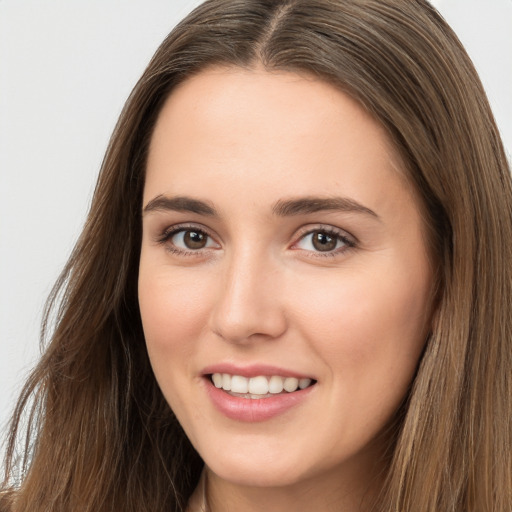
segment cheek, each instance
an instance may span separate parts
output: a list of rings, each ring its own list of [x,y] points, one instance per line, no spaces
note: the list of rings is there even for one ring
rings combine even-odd
[[[142,267],[139,279],[139,305],[149,356],[158,378],[159,366],[171,366],[185,370],[188,357],[195,350],[194,340],[198,340],[206,325],[209,308],[209,299],[207,291],[199,282],[191,281],[190,276],[181,277],[179,272],[173,271],[172,278],[165,270],[160,273],[154,272],[145,272]]]
[[[139,304],[147,349],[155,377],[164,396],[178,418],[185,418],[184,426],[190,427],[189,422],[196,416],[200,424],[205,424],[201,415],[202,407],[189,392],[190,378],[196,379],[197,370],[192,364],[202,332],[206,327],[209,308],[209,299],[202,281],[190,281],[190,276],[181,277],[180,272],[173,269],[172,273],[164,267],[161,271],[155,270],[154,266],[145,267],[141,265],[139,280]]]
[[[339,282],[331,281],[328,286],[315,288],[316,292],[311,292],[311,287],[297,295],[301,297],[300,314],[306,335],[321,358],[330,362],[333,381],[340,375],[352,381],[352,389],[381,387],[389,382],[403,389],[407,387],[414,372],[426,338],[429,303],[429,275],[412,272],[399,273],[389,270],[372,273],[359,273],[355,270],[347,275],[340,276]]]

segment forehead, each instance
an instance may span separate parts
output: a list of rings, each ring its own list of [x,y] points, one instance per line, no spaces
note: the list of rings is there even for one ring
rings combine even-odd
[[[245,201],[251,201],[263,186],[268,199],[279,199],[279,194],[304,195],[305,189],[313,195],[331,195],[334,188],[357,199],[363,194],[376,205],[386,200],[381,187],[393,190],[406,187],[400,160],[384,129],[355,100],[332,85],[309,76],[286,72],[270,72],[259,69],[222,68],[216,67],[204,71],[185,81],[172,92],[160,112],[150,145],[145,192],[145,201],[160,193],[190,194],[191,189],[202,195],[212,195],[220,181],[226,190],[235,186]]]
[[[310,75],[281,71],[267,71],[260,68],[250,69],[234,67],[211,67],[184,81],[175,88],[167,99],[159,115],[153,141],[158,137],[160,131],[165,130],[171,135],[184,138],[199,134],[212,128],[229,141],[230,136],[236,139],[240,134],[229,127],[244,129],[243,134],[250,135],[258,125],[265,126],[269,138],[279,134],[281,142],[288,136],[296,138],[325,135],[325,131],[337,124],[351,125],[351,130],[364,130],[365,136],[374,138],[373,142],[378,142],[380,147],[391,155],[393,149],[385,130],[352,98],[333,85]],[[287,123],[276,123],[278,117]],[[218,131],[224,127],[228,129],[223,132]],[[337,142],[343,143],[345,137]]]

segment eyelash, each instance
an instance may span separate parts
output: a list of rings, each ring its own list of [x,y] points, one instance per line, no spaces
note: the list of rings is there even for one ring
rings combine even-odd
[[[205,249],[191,250],[185,250],[168,243],[174,236],[181,232],[191,231],[202,234],[213,240],[213,238],[208,231],[203,228],[194,225],[190,225],[176,225],[166,229],[164,231],[156,240],[158,244],[165,245],[167,250],[173,254],[181,256],[202,256]],[[209,248],[206,248],[207,251]]]
[[[324,226],[320,225],[313,228],[305,228],[304,231],[300,232],[297,240],[292,247],[296,246],[308,236],[317,233],[321,233],[333,238],[343,243],[343,247],[337,248],[333,250],[324,252],[320,251],[312,251],[304,250],[311,257],[317,258],[320,257],[335,257],[354,249],[356,246],[356,242],[353,237],[349,237],[344,231],[335,228],[331,226]],[[294,250],[300,250],[299,248]]]
[[[314,228],[305,229],[298,235],[297,240],[292,246],[292,250],[302,250],[295,247],[308,236],[317,233],[321,233],[340,241],[344,244],[343,247],[328,251],[317,251],[303,250],[308,253],[308,257],[318,258],[327,257],[334,257],[347,252],[357,247],[354,238],[348,236],[342,231],[332,227],[319,225]],[[210,248],[203,248],[195,250],[185,250],[168,243],[174,236],[181,232],[193,231],[201,234],[213,240],[214,239],[207,230],[196,225],[176,225],[166,229],[156,240],[157,244],[166,245],[167,250],[172,253],[181,256],[204,256],[203,250],[210,250]]]

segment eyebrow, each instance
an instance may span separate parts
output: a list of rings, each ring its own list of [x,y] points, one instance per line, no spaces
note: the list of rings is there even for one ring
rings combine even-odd
[[[172,211],[196,213],[200,215],[213,216],[217,215],[216,210],[206,202],[183,196],[169,197],[162,195],[158,195],[153,199],[144,207],[143,212],[144,213],[155,211]]]
[[[374,211],[362,205],[353,199],[342,197],[304,197],[299,199],[280,200],[275,203],[272,208],[273,214],[282,217],[304,215],[324,211],[337,211],[361,213],[366,214],[378,219],[380,218]],[[147,203],[143,210],[143,214],[154,211],[169,211],[188,212],[208,216],[218,216],[217,212],[213,206],[204,201],[195,199],[185,196],[168,197],[164,195],[159,195]]]
[[[337,211],[361,213],[370,215],[378,219],[379,217],[375,212],[352,199],[343,197],[330,197],[326,198],[320,197],[307,197],[303,198],[286,200],[279,200],[273,207],[273,213],[279,216],[291,216],[308,214],[323,211]]]

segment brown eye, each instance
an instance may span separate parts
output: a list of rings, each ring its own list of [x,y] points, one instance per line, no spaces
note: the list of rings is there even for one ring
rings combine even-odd
[[[183,241],[184,245],[189,249],[197,250],[206,247],[208,239],[208,235],[202,232],[190,230],[184,231]]]
[[[189,228],[181,228],[166,236],[163,241],[167,242],[167,241],[179,251],[200,251],[201,249],[218,248],[218,246],[212,238],[205,232],[199,229]]]
[[[355,244],[346,236],[344,232],[333,227],[332,229],[320,229],[312,230],[303,235],[298,242],[294,245],[294,248],[299,249],[320,255],[321,252],[325,255],[335,255],[355,246]]]
[[[315,249],[322,252],[327,251],[331,251],[335,249],[338,242],[337,238],[324,232],[318,232],[312,233],[312,244]]]

